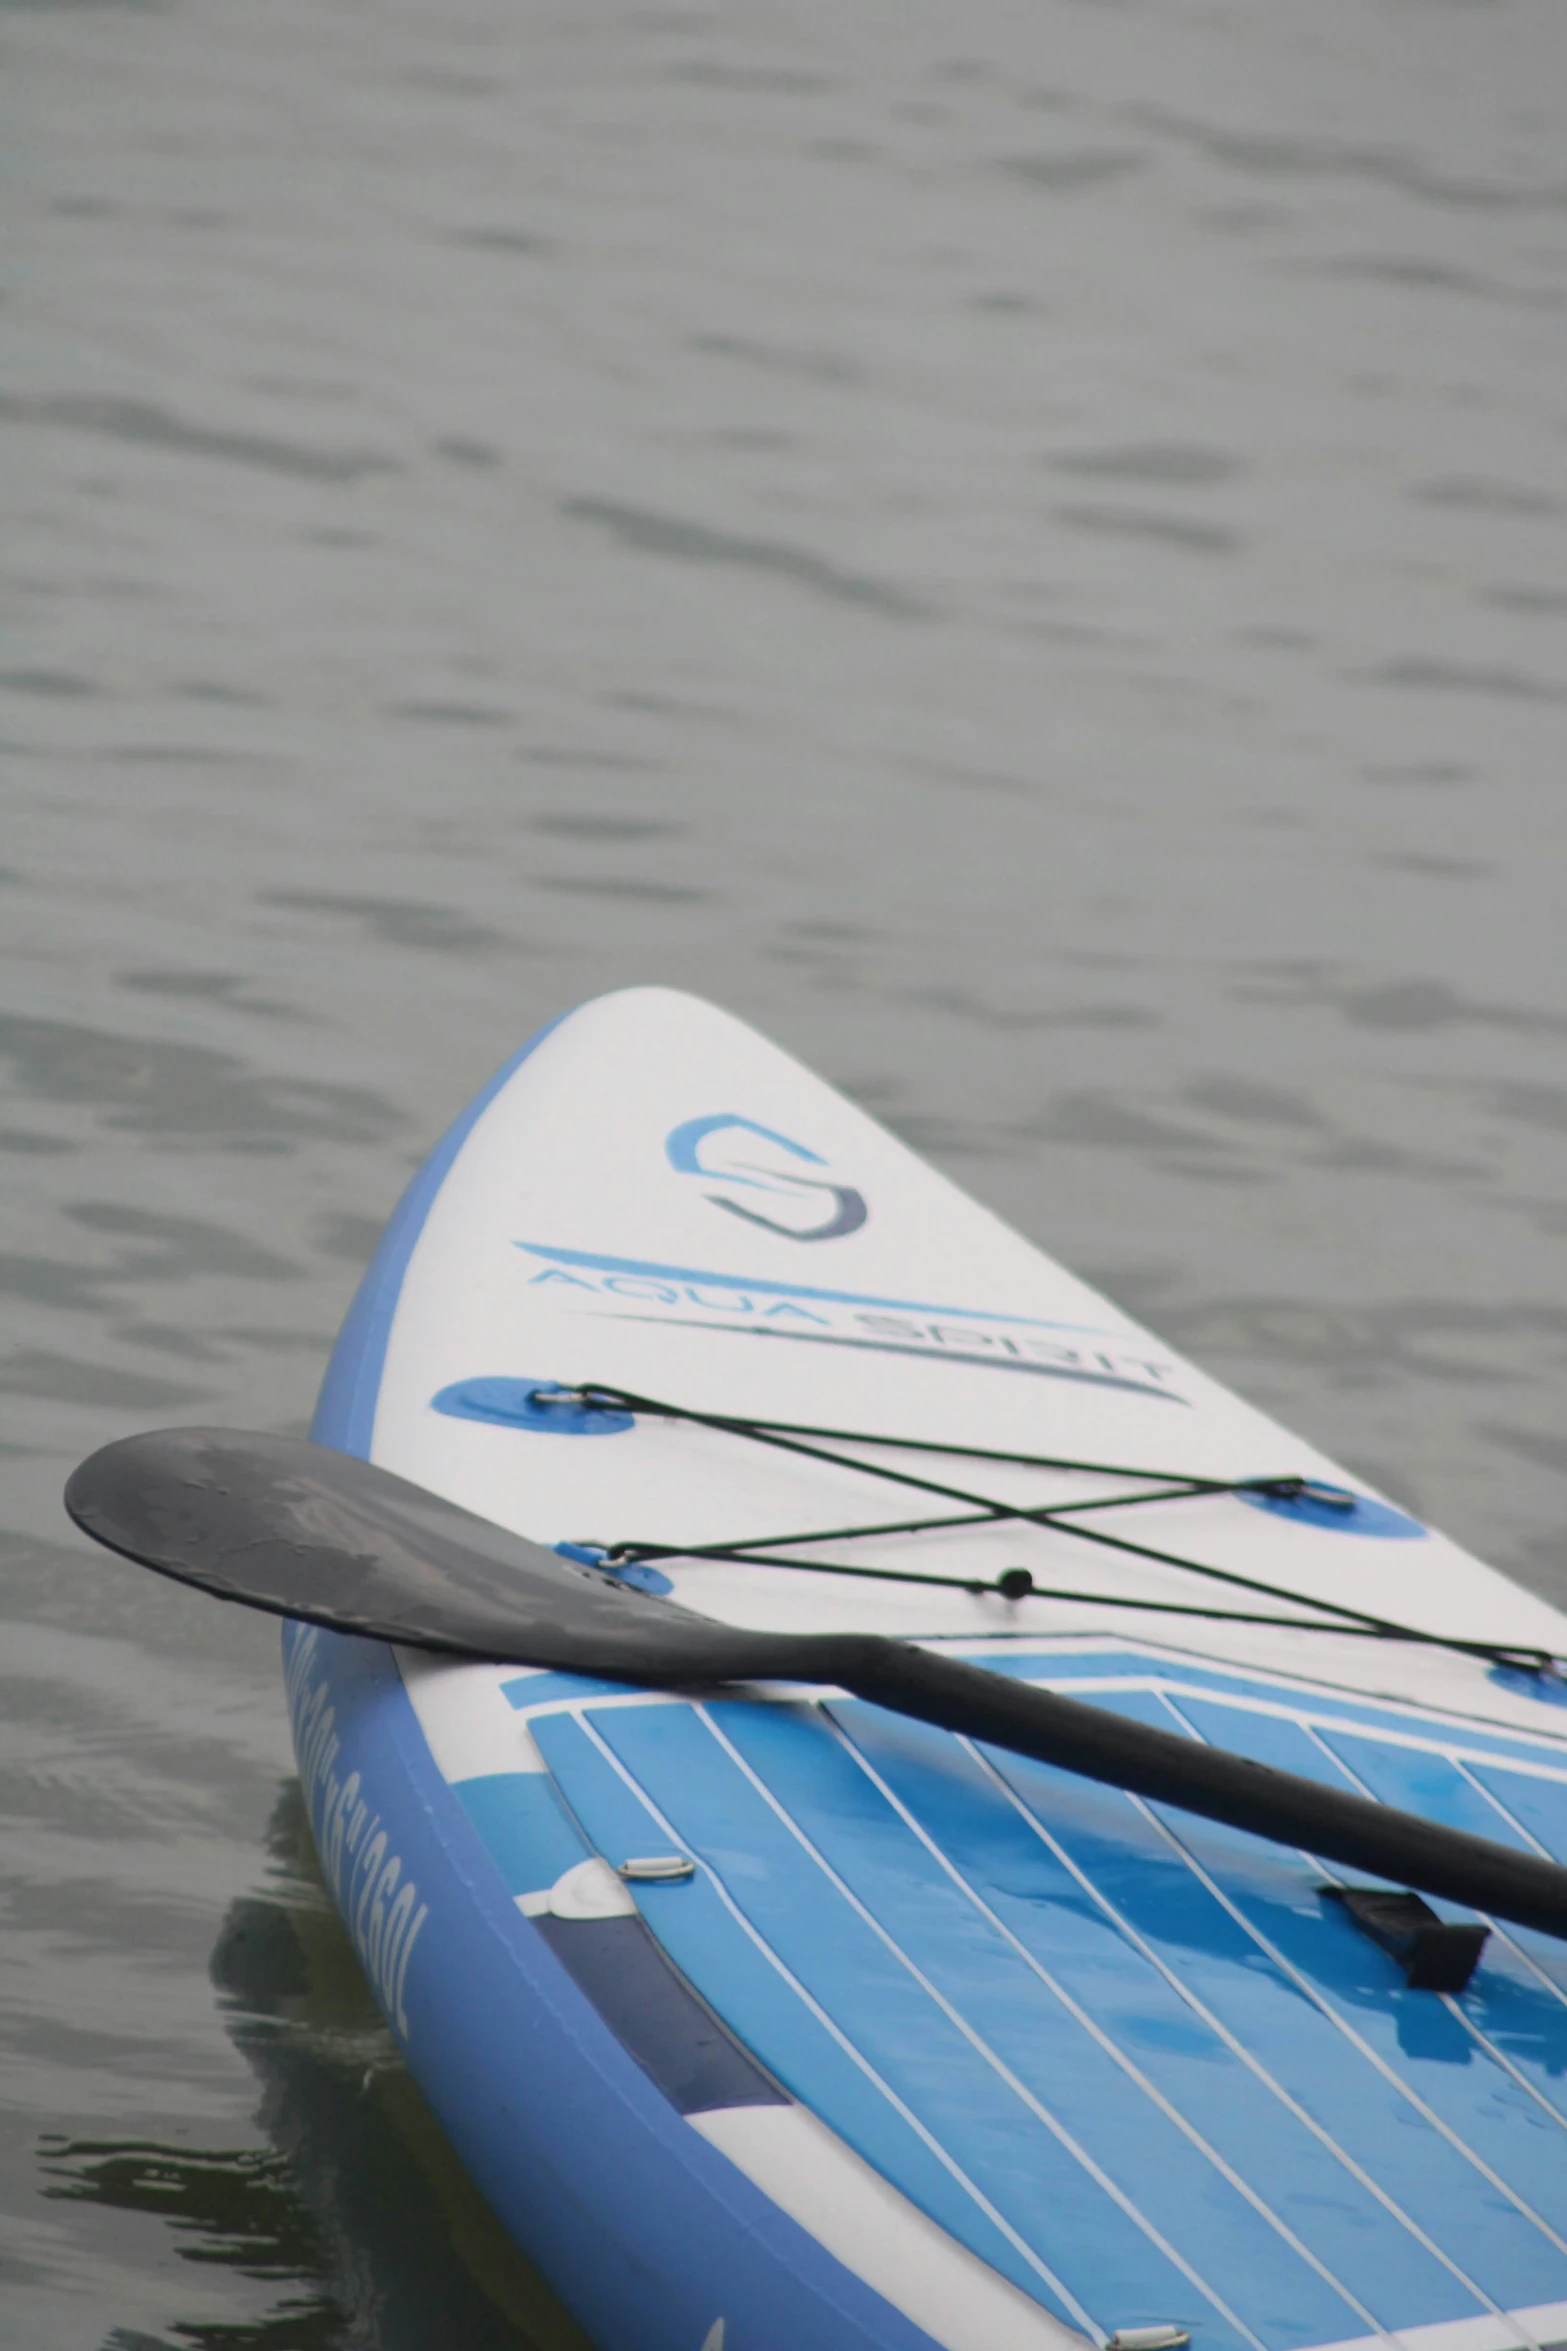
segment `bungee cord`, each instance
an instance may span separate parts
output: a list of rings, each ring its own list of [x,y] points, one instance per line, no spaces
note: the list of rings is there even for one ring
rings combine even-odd
[[[1561,1663],[1550,1650],[1437,1633],[1133,1540],[1128,1535],[1081,1523],[1095,1513],[1230,1494],[1267,1501],[1306,1501],[1351,1518],[1357,1497],[1341,1488],[1297,1474],[1219,1479],[1099,1462],[703,1411],[588,1380],[573,1387],[540,1386],[529,1400],[537,1408],[576,1406],[689,1423],[965,1506],[952,1512],[687,1545],[623,1539],[591,1549],[611,1572],[663,1560],[709,1561],[1000,1595],[1011,1602],[1034,1598],[1233,1623],[1406,1642],[1453,1651],[1502,1667],[1561,1680]],[[793,1547],[938,1533],[1012,1523],[1043,1528],[1134,1558],[1317,1613],[1311,1617],[1041,1585],[1028,1567],[1011,1565],[989,1580],[799,1555]],[[844,1443],[1007,1466],[1137,1481],[1141,1490],[1048,1504],[1014,1503],[883,1461],[869,1461],[831,1449]]]

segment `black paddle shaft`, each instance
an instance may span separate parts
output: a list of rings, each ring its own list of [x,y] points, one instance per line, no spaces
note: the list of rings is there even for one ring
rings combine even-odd
[[[521,1663],[660,1688],[708,1688],[750,1679],[839,1686],[884,1707],[988,1744],[1567,1939],[1567,1868],[1007,1677],[959,1658],[872,1634],[792,1634],[728,1626],[553,1553],[380,1468],[295,1438],[200,1428],[154,1432],[108,1446],[80,1466],[66,1486],[66,1506],[81,1528],[108,1547],[215,1596],[342,1631],[466,1657]]]
[[[1001,1676],[949,1656],[871,1637],[862,1644],[828,1638],[821,1645],[822,1676],[884,1706],[952,1731],[1310,1853],[1555,1935],[1567,1938],[1567,1871],[1558,1864],[1152,1726]]]

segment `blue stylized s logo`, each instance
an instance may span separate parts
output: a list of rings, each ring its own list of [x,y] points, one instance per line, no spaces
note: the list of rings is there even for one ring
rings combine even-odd
[[[737,1113],[719,1113],[683,1122],[668,1134],[665,1149],[670,1164],[678,1173],[702,1177],[723,1188],[705,1192],[710,1203],[745,1221],[796,1241],[825,1241],[851,1234],[866,1223],[869,1209],[859,1190],[777,1164],[777,1154],[818,1168],[827,1166],[820,1153]],[[735,1189],[771,1195],[782,1213],[774,1216],[730,1196]],[[831,1206],[822,1218],[823,1194]],[[756,1144],[772,1147],[759,1155]]]

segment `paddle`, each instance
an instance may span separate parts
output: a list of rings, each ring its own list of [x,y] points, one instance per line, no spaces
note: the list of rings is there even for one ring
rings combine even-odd
[[[1567,1939],[1567,1868],[1005,1677],[981,1666],[875,1634],[788,1634],[729,1627],[517,1536],[379,1468],[300,1439],[200,1428],[148,1433],[104,1447],[72,1473],[64,1497],[71,1516],[95,1540],[159,1572],[229,1600],[340,1631],[488,1661],[519,1663],[662,1688],[706,1687],[745,1679],[834,1685],[898,1713]]]

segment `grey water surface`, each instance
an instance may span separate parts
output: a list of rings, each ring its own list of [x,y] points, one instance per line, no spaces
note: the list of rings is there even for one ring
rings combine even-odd
[[[639,978],[697,988],[756,1021],[1186,1351],[1506,1569],[1567,1600],[1567,771],[1567,16],[1556,0],[848,0],[675,7],[462,0],[7,0],[0,12],[0,459],[4,480],[0,845],[3,1501],[0,2341],[36,2351],[403,2351],[581,2343],[471,2194],[398,2064],[321,1894],[290,1773],[272,1630],[88,1555],[57,1505],[66,1470],[99,1442],[165,1420],[303,1426],[338,1319],[408,1170],[494,1066],[556,1010]]]

